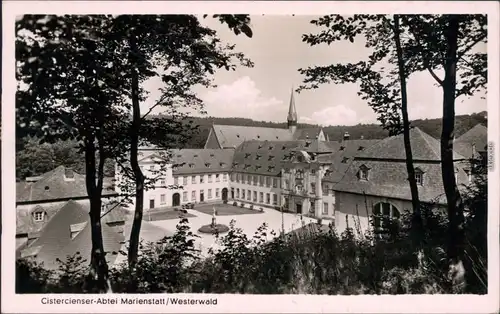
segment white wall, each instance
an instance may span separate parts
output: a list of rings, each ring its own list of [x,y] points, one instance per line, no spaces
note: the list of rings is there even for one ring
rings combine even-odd
[[[231,190],[234,189],[234,200],[237,201],[272,207],[281,205],[281,185],[280,178],[276,176],[268,176],[258,175],[240,174],[240,179],[238,183],[236,172],[233,175],[233,180],[230,184],[230,192],[229,197],[231,197]],[[253,177],[257,176],[257,184],[254,186]],[[253,176],[249,185],[247,180],[249,176]],[[251,192],[251,197],[252,198],[248,199],[248,190],[252,191]],[[254,192],[258,193],[256,201],[254,201]],[[242,190],[245,190],[245,199],[242,198]],[[267,203],[267,195],[269,192],[270,201],[271,202]],[[270,182],[269,186],[267,186],[266,181],[267,178],[269,178]],[[276,203],[273,202],[273,195],[276,195]],[[262,177],[264,181],[262,185],[260,183],[260,178]],[[276,187],[273,187],[273,180],[277,181],[276,182]],[[262,193],[263,199],[260,198],[260,193]],[[239,198],[237,192],[239,188]],[[242,180],[244,176],[246,180]]]

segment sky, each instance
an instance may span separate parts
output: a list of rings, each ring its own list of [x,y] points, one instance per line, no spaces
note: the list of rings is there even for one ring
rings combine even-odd
[[[336,42],[329,46],[321,45],[312,47],[302,41],[302,34],[317,33],[321,29],[309,23],[316,16],[289,16],[257,15],[251,17],[252,39],[242,35],[236,36],[227,26],[210,17],[202,20],[204,24],[214,29],[223,42],[236,45],[236,50],[242,52],[255,63],[253,68],[241,67],[234,71],[219,70],[214,76],[216,88],[208,89],[196,89],[199,97],[204,101],[207,116],[226,117],[242,117],[262,121],[285,122],[292,88],[298,87],[304,78],[297,69],[317,65],[354,62],[366,59],[370,52],[361,40]],[[357,95],[360,87],[355,84],[325,84],[314,90],[305,90],[294,96],[300,122],[324,125],[354,125],[360,123],[377,123],[376,116],[366,102]],[[412,75],[408,81],[409,119],[441,118],[442,114],[442,92],[428,72],[421,72]],[[471,98],[458,98],[456,104],[456,114],[467,114],[487,110],[486,100],[477,95]],[[143,111],[159,96],[158,90],[161,86],[161,79],[153,79],[146,82],[144,86],[150,93],[150,98],[143,104]]]

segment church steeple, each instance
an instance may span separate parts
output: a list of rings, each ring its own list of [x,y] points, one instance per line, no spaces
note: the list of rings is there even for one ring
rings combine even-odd
[[[288,126],[289,130],[294,134],[297,127],[297,114],[295,104],[293,87],[292,87],[290,100],[288,116],[287,118]]]

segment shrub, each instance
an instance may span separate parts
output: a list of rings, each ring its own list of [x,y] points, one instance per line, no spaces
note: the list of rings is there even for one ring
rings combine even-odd
[[[227,204],[228,202],[228,200],[223,200],[223,204]]]
[[[245,207],[245,205],[242,201],[242,203],[240,203],[240,207],[243,208]]]
[[[251,210],[255,209],[254,208],[254,206],[252,203],[249,208]]]
[[[235,206],[237,206],[238,205],[236,201],[234,201],[232,205]]]

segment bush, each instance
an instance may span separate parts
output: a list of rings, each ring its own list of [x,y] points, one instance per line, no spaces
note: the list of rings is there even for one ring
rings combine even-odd
[[[264,212],[264,209],[261,207],[259,208],[260,212]]]
[[[254,206],[252,203],[249,208],[251,210],[255,209],[254,208]]]
[[[243,208],[245,207],[245,205],[242,201],[242,203],[240,203],[240,207]]]
[[[235,200],[232,205],[235,206],[239,205],[238,204]]]
[[[228,202],[228,200],[223,200],[223,204],[227,204]]]

